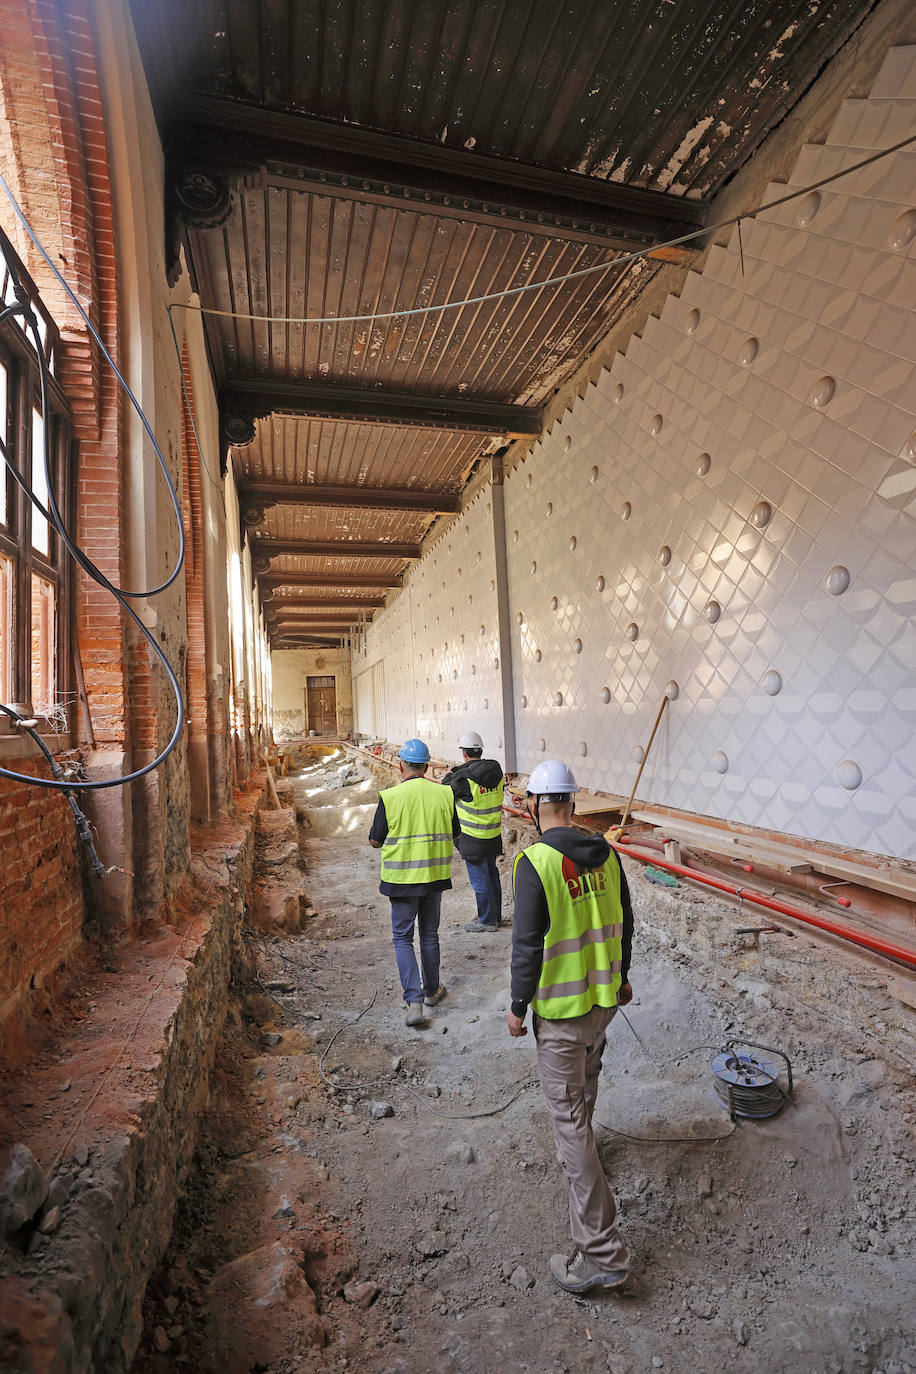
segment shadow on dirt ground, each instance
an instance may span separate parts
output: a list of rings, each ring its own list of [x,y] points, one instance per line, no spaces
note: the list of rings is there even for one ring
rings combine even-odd
[[[510,1041],[505,1030],[511,928],[481,938],[463,931],[475,903],[459,860],[442,909],[442,975],[449,993],[420,1030],[406,1029],[391,945],[387,901],[378,895],[378,858],[366,844],[377,786],[340,754],[287,779],[287,794],[298,815],[310,915],[298,936],[248,931],[234,1006],[213,1080],[212,1109],[169,1253],[146,1298],[146,1336],[135,1374],[186,1368],[223,1374],[351,1369],[373,1374],[487,1374],[499,1370],[632,1374],[647,1370],[801,1374],[915,1374],[912,1322],[913,1264],[905,1201],[911,1183],[912,1076],[861,1014],[748,977],[726,953],[718,963],[669,933],[675,922],[718,919],[722,904],[688,889],[659,893],[628,866],[637,918],[632,1007],[612,1024],[597,1110],[599,1144],[635,1263],[624,1295],[577,1300],[557,1290],[546,1273],[547,1256],[568,1246],[566,1191],[538,1088],[533,1040]],[[798,1079],[794,1102],[773,1120],[733,1125],[713,1095],[707,1050],[676,1063],[650,1062],[632,1031],[657,1061],[738,1035],[782,1046],[793,1058]],[[530,838],[507,829],[509,851]],[[506,873],[503,913],[511,915]]]

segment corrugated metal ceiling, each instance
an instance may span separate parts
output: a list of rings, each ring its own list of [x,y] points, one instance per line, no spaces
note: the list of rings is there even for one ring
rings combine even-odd
[[[276,415],[259,424],[254,441],[237,454],[243,481],[267,480],[293,482],[303,485],[351,485],[355,487],[419,487],[457,493],[481,449],[480,436],[428,429],[321,420]]]
[[[406,200],[358,193],[338,175],[336,193],[296,187],[289,142],[263,172],[271,125],[258,111],[298,116],[307,176],[309,150],[327,145],[337,157],[363,155],[351,131],[373,131],[387,138],[392,165],[428,169],[441,149],[440,183],[460,163],[472,179],[487,159],[501,159],[508,178],[537,169],[545,196],[556,176],[575,173],[577,186],[634,186],[682,198],[708,198],[740,168],[874,5],[864,0],[527,0],[130,0],[162,129],[188,120],[193,96],[238,101],[222,147],[237,148],[242,166],[224,224],[186,230],[192,266],[205,305],[225,310],[297,317],[370,313],[415,308],[502,290],[619,257],[599,236],[559,237],[468,211],[466,219]],[[217,383],[324,385],[358,392],[537,407],[569,376],[659,268],[648,259],[627,269],[503,300],[405,319],[314,327],[207,317],[207,339]],[[469,433],[388,423],[313,419],[303,410],[259,420],[254,442],[234,455],[244,481],[459,491],[477,459],[499,447],[501,431]],[[415,542],[431,524],[432,514],[291,505],[271,507],[255,535],[286,539]],[[404,560],[342,554],[336,558],[286,555],[272,559],[271,571],[310,572],[389,577],[405,568]]]
[[[187,86],[250,102],[531,164],[661,189],[707,194],[745,159],[769,129],[783,118],[816,73],[871,7],[858,0],[590,0],[290,0],[133,0],[136,23],[162,101]]]
[[[376,313],[476,297],[579,270],[621,256],[610,250],[512,230],[497,230],[436,216],[272,188],[240,194],[238,214],[223,231],[194,231],[194,256],[206,300],[218,309],[292,318]],[[405,389],[435,398],[453,395],[520,403],[538,403],[593,345],[606,326],[606,313],[634,275],[639,279],[655,265],[638,263],[626,271],[619,286],[613,274],[598,273],[570,283],[463,308],[398,320],[306,327],[207,317],[214,355],[223,359],[227,376],[301,378],[368,388]]]

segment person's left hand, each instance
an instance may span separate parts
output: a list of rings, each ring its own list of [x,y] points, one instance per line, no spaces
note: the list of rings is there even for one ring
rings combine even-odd
[[[618,1005],[623,1006],[627,1005],[632,1001],[633,995],[633,989],[628,981],[621,984],[617,994],[617,1001]]]
[[[510,1036],[516,1038],[527,1035],[528,1029],[524,1023],[524,1019],[516,1016],[510,1011],[507,1015],[506,1021]]]

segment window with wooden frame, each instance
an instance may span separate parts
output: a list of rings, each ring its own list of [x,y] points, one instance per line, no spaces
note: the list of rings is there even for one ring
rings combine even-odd
[[[7,459],[0,462],[0,702],[17,703],[65,734],[70,729],[70,658],[72,562],[58,534],[37,509],[10,472],[10,464],[47,508],[49,476],[65,526],[71,528],[75,451],[67,402],[54,374],[59,338],[54,322],[41,303],[36,287],[5,240],[0,255],[0,310],[17,302],[13,274],[3,254],[9,254],[38,322],[41,350],[46,366],[46,415],[42,411],[38,342],[20,314],[13,314],[0,321],[0,433]]]

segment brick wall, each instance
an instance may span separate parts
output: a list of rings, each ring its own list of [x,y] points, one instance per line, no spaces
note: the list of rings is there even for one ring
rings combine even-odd
[[[0,120],[0,164],[49,253],[61,268],[115,360],[119,358],[115,240],[105,124],[97,72],[91,0],[0,0],[0,86],[4,119]],[[9,858],[0,877],[0,1022],[18,1007],[24,1016],[33,991],[70,957],[81,938],[85,909],[73,820],[67,803],[55,793],[0,781],[0,844]],[[0,211],[62,332],[57,374],[69,402],[80,450],[77,497],[77,535],[89,555],[115,583],[125,581],[122,536],[124,506],[120,456],[123,421],[120,389],[79,315],[12,218],[5,202]],[[109,594],[80,578],[76,582],[75,608],[88,696],[97,745],[117,749],[129,747],[123,623],[120,610]],[[48,775],[42,759],[12,762],[17,770]],[[118,854],[116,861],[133,868],[133,855]]]
[[[7,1023],[26,1002],[33,990],[40,989],[80,942],[83,919],[82,886],[74,825],[70,809],[63,797],[25,784],[3,782],[0,788],[0,840],[5,858],[0,870],[0,1024]],[[48,776],[43,760],[4,757],[3,765],[28,774]]]

